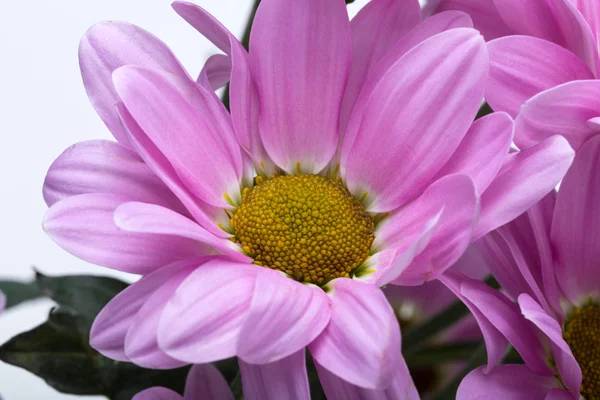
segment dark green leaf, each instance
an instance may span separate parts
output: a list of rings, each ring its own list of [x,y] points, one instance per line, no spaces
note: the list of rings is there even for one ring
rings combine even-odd
[[[411,355],[406,355],[405,360],[410,368],[432,365],[437,365],[450,362],[463,361],[470,359],[472,355],[479,347],[482,343],[478,342],[466,342],[450,344],[429,346]]]
[[[13,307],[21,303],[43,297],[43,294],[35,283],[36,282],[23,282],[2,280],[4,281],[0,281],[0,291],[4,293],[6,297],[6,308]]]

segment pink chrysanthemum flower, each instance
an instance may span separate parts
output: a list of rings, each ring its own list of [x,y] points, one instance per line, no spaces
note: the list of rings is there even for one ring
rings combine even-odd
[[[590,137],[600,133],[600,5],[597,0],[442,0],[436,10],[461,10],[470,14],[475,25],[489,42],[490,67],[489,80],[484,97],[495,111],[505,111],[515,118],[515,144],[523,149],[556,134],[564,136],[576,150]]]
[[[174,3],[175,10],[227,54],[212,56],[195,82],[163,43],[142,29],[123,23],[100,23],[88,31],[79,46],[83,80],[93,105],[119,142],[94,141],[77,144],[63,153],[51,167],[43,189],[49,206],[43,227],[54,240],[71,253],[93,263],[145,276],[111,301],[96,319],[91,334],[91,345],[109,357],[151,368],[171,368],[190,363],[202,364],[234,356],[239,357],[246,399],[309,398],[304,349],[310,349],[328,398],[413,398],[417,395],[400,352],[400,329],[391,307],[379,287],[390,282],[415,285],[438,277],[459,258],[471,241],[521,214],[555,186],[572,162],[572,148],[559,136],[525,151],[508,155],[514,122],[503,112],[473,122],[483,95],[489,65],[484,41],[463,12],[442,13],[421,23],[418,1],[373,0],[350,23],[343,0],[263,0],[256,14],[249,52],[221,25],[201,8],[188,3]],[[230,114],[212,91],[230,77]]]
[[[582,146],[561,185],[558,195],[551,194],[521,217],[485,237],[482,243],[488,254],[488,266],[511,298],[518,301],[518,308],[503,295],[477,283],[453,275],[445,280],[455,287],[463,298],[483,316],[484,323],[490,324],[511,342],[522,355],[527,365],[503,365],[495,368],[488,375],[483,367],[475,370],[462,382],[457,398],[464,399],[594,399],[600,397],[600,274],[598,270],[600,231],[600,177],[597,172],[600,167],[600,137],[593,137]],[[497,361],[503,350],[501,345],[495,345],[490,333],[491,358]]]

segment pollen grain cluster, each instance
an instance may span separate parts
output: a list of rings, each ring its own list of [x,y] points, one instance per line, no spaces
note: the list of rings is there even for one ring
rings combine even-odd
[[[600,305],[592,303],[581,308],[576,308],[573,313],[568,319],[563,334],[565,340],[569,345],[574,356],[581,368],[583,375],[583,379],[580,394],[589,400],[600,399]]]
[[[254,259],[256,264],[285,272],[298,281],[322,285],[335,278],[348,276],[350,271],[362,264],[367,257],[374,238],[374,220],[364,209],[361,203],[353,197],[339,180],[316,175],[302,174],[293,174],[284,176],[275,176],[244,192],[242,203],[230,220],[235,233],[235,238],[241,245],[245,253]]]

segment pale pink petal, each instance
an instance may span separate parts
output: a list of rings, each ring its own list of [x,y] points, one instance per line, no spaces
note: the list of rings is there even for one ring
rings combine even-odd
[[[229,82],[232,68],[231,59],[227,56],[220,54],[215,54],[208,59],[205,63],[197,81],[201,84],[205,81],[207,84],[206,89],[216,90],[224,86]]]
[[[598,43],[600,44],[600,3],[597,2],[597,0],[571,0],[572,2],[577,8],[581,13],[590,27]]]
[[[230,37],[231,33],[212,15],[197,5],[188,2],[180,1],[175,1],[172,5],[173,9],[193,27],[216,46],[227,54],[230,54],[231,49],[230,42]]]
[[[453,156],[439,172],[438,177],[456,173],[468,175],[473,180],[479,194],[484,192],[497,174],[508,154],[514,133],[514,122],[507,114],[496,112],[479,119],[472,124]]]
[[[597,171],[600,164],[600,136],[596,136],[583,145],[577,154],[572,165],[561,184],[557,199],[552,226],[551,236],[557,265],[555,269],[558,282],[564,294],[575,304],[582,304],[591,296],[597,296],[600,292],[600,275],[598,265],[600,258],[600,210],[597,206],[600,198],[600,176]]]
[[[125,340],[127,332],[134,322],[136,315],[150,297],[158,291],[160,292],[161,288],[169,278],[203,264],[206,260],[200,259],[189,259],[170,264],[144,277],[131,285],[121,292],[110,301],[97,316],[92,326],[90,334],[90,345],[104,355],[110,358],[121,361],[129,361],[124,350]]]
[[[559,136],[554,136],[528,149],[509,155],[497,176],[481,197],[481,211],[473,239],[477,239],[496,228],[505,224],[520,215],[553,190],[563,177],[571,164],[574,156],[573,150],[565,139]]]
[[[131,273],[145,274],[172,262],[192,257],[210,254],[212,251],[208,246],[186,238],[162,235],[142,234],[123,231],[116,226],[113,215],[118,206],[133,199],[122,195],[104,194],[84,194],[65,199],[53,205],[44,216],[43,227],[47,234],[58,244],[72,254],[88,262]]]
[[[216,131],[214,126],[210,127],[205,121],[207,116],[199,114],[197,107],[193,105],[164,77],[155,71],[133,66],[124,66],[113,73],[113,80],[117,91],[127,109],[141,128],[156,145],[170,162],[178,175],[192,193],[208,203],[220,207],[230,207],[224,196],[228,196],[234,204],[241,200],[239,185],[240,175],[228,149],[217,136],[221,133]]]
[[[355,385],[333,374],[316,363],[317,370],[321,384],[328,400],[395,400],[399,399],[406,400],[417,400],[420,398],[411,377],[405,362],[401,357],[401,363],[392,382],[388,388],[381,390],[366,389]]]
[[[358,386],[368,389],[385,389],[392,383],[398,370],[401,366],[401,342],[399,325],[393,311],[384,294],[377,286],[345,278],[338,278],[329,283],[331,290],[329,294],[332,298],[332,316],[329,324],[322,333],[309,347],[314,359],[322,366],[337,376]]]
[[[346,87],[340,113],[340,128],[343,133],[355,102],[365,80],[371,71],[385,54],[389,50],[411,29],[421,22],[421,11],[417,1],[409,0],[373,0],[360,10],[351,22],[352,48],[352,60],[349,78]]]
[[[301,350],[293,354],[276,362],[265,364],[250,364],[245,362],[240,359],[239,364],[244,394],[244,398],[248,400],[262,400],[266,399],[289,400],[310,400],[310,394],[309,384],[307,375],[306,364],[305,350]]]
[[[438,12],[453,10],[457,10],[469,14],[473,21],[474,27],[480,31],[487,42],[499,37],[509,35],[513,33],[508,27],[500,15],[493,1],[469,0],[441,0],[436,10]]]
[[[588,126],[596,131],[596,132],[600,132],[600,117],[592,117],[594,118],[590,118],[587,122]]]
[[[546,399],[546,395],[550,390],[558,385],[558,381],[553,377],[541,376],[533,372],[524,365],[513,365],[509,364],[499,366],[489,373],[485,371],[484,367],[480,367],[474,370],[464,378],[459,387],[456,396],[456,400],[542,400]]]
[[[223,210],[207,204],[196,197],[188,190],[177,174],[174,168],[162,153],[140,128],[123,104],[119,103],[117,106],[118,112],[133,147],[148,166],[182,202],[193,217],[206,229],[215,235],[221,237],[228,237],[229,235],[216,224],[219,217],[228,219]]]
[[[592,120],[600,115],[600,80],[587,80],[570,82],[545,91],[532,98],[523,106],[519,115],[516,119],[515,142],[520,148],[527,148],[553,135],[563,135],[568,141],[576,151],[587,140],[600,131],[594,124],[590,125],[587,121]]]
[[[244,323],[241,329],[238,350],[238,357],[248,363],[257,364],[264,364],[277,361],[303,349],[319,335],[328,323],[331,315],[331,300],[321,288],[307,285],[297,282],[277,271],[262,267],[257,274],[253,298]]]
[[[576,393],[570,392],[569,391],[557,388],[552,388],[547,394],[545,398],[545,400],[578,400],[580,396]]]
[[[185,279],[168,302],[159,323],[158,338],[159,347],[171,357],[191,363],[205,363],[236,356],[239,334],[250,305],[254,287],[257,266],[216,259],[208,262]]]
[[[528,36],[510,36],[491,41],[488,45],[490,60],[490,71],[485,93],[486,102],[496,111],[505,111],[515,118],[518,114],[521,107],[528,99],[543,91],[564,83],[575,80],[593,79],[594,75],[581,59],[568,50],[550,41]]]
[[[174,209],[180,212],[185,212],[181,203],[134,151],[117,143],[103,140],[93,140],[78,143],[68,148],[55,160],[49,169],[44,182],[43,193],[47,205],[51,206],[58,201],[71,196],[89,193],[108,193],[125,195],[136,200],[160,205]]]
[[[115,211],[114,218],[116,225],[127,232],[166,235],[177,237],[188,238],[200,242],[227,256],[234,261],[243,262],[251,262],[252,259],[244,255],[241,250],[240,246],[225,238],[220,238],[215,236],[190,219],[169,209],[156,205],[137,202],[129,202],[119,206]]]
[[[168,302],[182,282],[198,267],[205,263],[209,259],[204,259],[199,262],[183,264],[184,268],[177,269],[166,267],[148,276],[149,277],[163,271],[170,273],[161,275],[155,279],[160,279],[161,286],[148,296],[144,304],[130,320],[130,325],[124,338],[125,354],[130,361],[145,368],[156,369],[169,369],[178,367],[186,364],[167,355],[158,347],[157,335],[160,318]]]
[[[473,230],[479,213],[479,201],[474,184],[469,177],[462,175],[449,175],[432,184],[417,201],[423,201],[425,208],[433,207],[432,211],[442,208],[442,214],[431,239],[423,251],[419,253],[393,283],[403,285],[418,285],[437,278],[457,261],[472,241]],[[409,211],[410,205],[399,212]]]
[[[184,396],[184,400],[196,400],[200,399],[211,400],[235,400],[226,380],[217,368],[210,364],[199,364],[192,366],[187,376]]]
[[[345,85],[349,72],[351,49],[350,26],[344,0],[299,0],[291,2],[284,2],[277,0],[263,0],[257,10],[250,41],[250,65],[257,82],[261,108],[259,120],[260,133],[267,152],[277,165],[288,172],[297,172],[299,162],[302,172],[314,173],[323,169],[332,158],[337,148],[339,112]]]
[[[342,166],[350,191],[360,196],[368,192],[369,211],[384,212],[398,207],[417,196],[450,158],[466,133],[480,105],[487,68],[487,56],[484,41],[476,31],[462,28],[450,30],[422,42],[402,57],[385,75],[377,85],[364,109],[361,123],[346,164]],[[433,98],[446,98],[442,108]]]
[[[564,341],[562,329],[557,321],[543,310],[540,305],[527,294],[523,294],[519,296],[518,300],[523,316],[530,321],[546,335],[551,340],[554,361],[559,372],[561,379],[567,388],[578,394],[579,392],[582,380],[582,372],[567,343]]]
[[[129,23],[108,21],[96,24],[86,32],[79,45],[79,62],[85,88],[92,104],[109,129],[118,141],[127,146],[129,145],[126,134],[123,130],[114,106],[119,100],[111,79],[113,71],[124,65],[138,65],[170,73],[185,79],[187,74],[179,62],[165,44],[148,32]]]
[[[162,387],[152,387],[136,394],[131,400],[182,400],[183,398],[177,393],[170,389]]]

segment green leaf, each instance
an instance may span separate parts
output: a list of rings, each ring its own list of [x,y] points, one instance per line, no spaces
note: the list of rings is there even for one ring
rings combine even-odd
[[[2,280],[0,283],[0,291],[4,293],[6,297],[6,308],[13,307],[24,302],[40,298],[44,296],[35,282],[25,282]]]
[[[429,346],[411,355],[406,355],[405,360],[410,368],[415,368],[452,362],[469,360],[472,355],[480,346],[482,342],[476,341],[478,342],[467,342],[439,345],[435,345]]]

